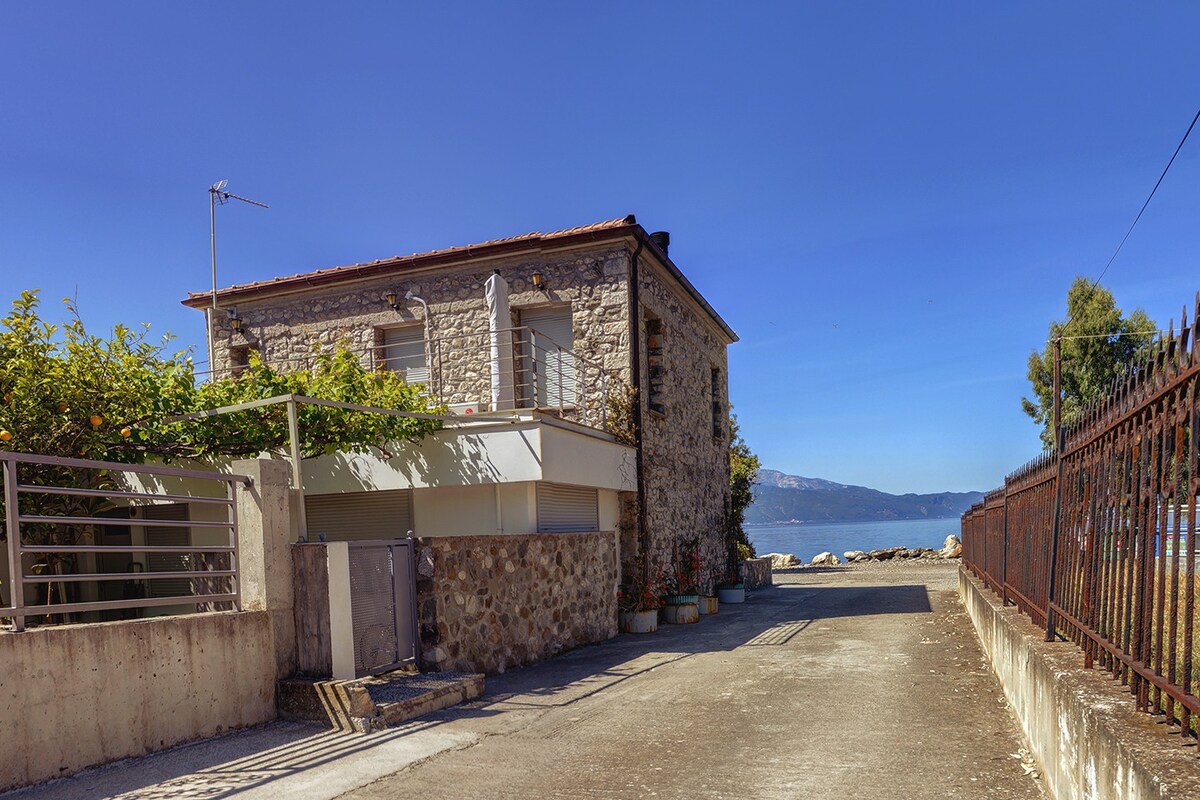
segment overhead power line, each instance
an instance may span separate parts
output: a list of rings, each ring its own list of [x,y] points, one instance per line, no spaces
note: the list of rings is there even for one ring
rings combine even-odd
[[[1100,274],[1092,284],[1087,297],[1089,301],[1092,295],[1117,257],[1161,185],[1176,158],[1200,119],[1200,111],[1199,109],[1190,124],[1145,201]],[[1077,315],[1071,317],[1061,331],[1058,338],[1064,338],[1063,335],[1075,321]]]

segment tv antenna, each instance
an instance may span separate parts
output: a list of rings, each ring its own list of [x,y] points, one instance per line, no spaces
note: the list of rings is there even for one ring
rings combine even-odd
[[[228,180],[221,180],[209,186],[210,202],[210,240],[212,283],[211,306],[208,312],[208,352],[210,379],[215,370],[213,336],[214,338],[216,314],[218,308],[217,285],[217,268],[215,234],[215,210],[218,205],[224,205],[231,200],[237,200],[250,205],[262,208],[270,208],[267,204],[227,192]]]

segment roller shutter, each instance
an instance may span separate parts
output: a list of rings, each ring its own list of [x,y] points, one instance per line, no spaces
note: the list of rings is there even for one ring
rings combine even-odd
[[[382,491],[305,496],[309,541],[317,541],[320,533],[325,533],[325,541],[343,541],[403,538],[413,527],[412,504],[412,491],[406,489]]]
[[[588,532],[598,530],[598,490],[547,483],[537,483],[538,532]]]
[[[383,329],[383,340],[385,364],[389,370],[401,373],[407,383],[428,383],[429,375],[423,325],[410,325],[400,327]]]

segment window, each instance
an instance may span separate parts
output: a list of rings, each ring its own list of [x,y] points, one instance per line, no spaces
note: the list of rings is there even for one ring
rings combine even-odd
[[[377,339],[382,355],[381,364],[384,368],[401,374],[407,383],[428,383],[430,377],[425,342],[424,324],[379,329]]]
[[[714,438],[724,438],[724,412],[721,388],[721,373],[719,368],[711,368],[711,398],[712,420],[712,433]]]
[[[540,482],[537,485],[537,496],[538,532],[586,532],[597,531],[599,527],[598,508],[598,491],[593,489]]]
[[[656,318],[647,318],[645,324],[645,346],[647,362],[647,390],[648,406],[651,411],[661,414],[666,414],[665,397],[665,381],[666,371],[664,355],[664,330],[661,320]]]
[[[532,394],[535,406],[540,408],[575,406],[577,394],[572,312],[569,305],[520,310],[521,325],[529,329],[522,338],[522,382],[526,397]]]
[[[231,375],[236,378],[243,372],[250,362],[250,355],[251,351],[257,352],[259,348],[248,345],[231,347],[229,351],[229,362]]]

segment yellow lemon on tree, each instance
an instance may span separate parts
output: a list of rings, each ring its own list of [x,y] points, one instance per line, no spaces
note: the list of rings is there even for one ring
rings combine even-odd
[[[12,438],[12,433],[7,430],[0,430],[0,441],[9,442]]]
[[[90,424],[94,427],[99,427],[103,422],[103,416],[96,414],[94,414],[89,417]]]
[[[132,432],[130,427],[125,427],[120,430],[120,435],[124,438],[129,438]]]

